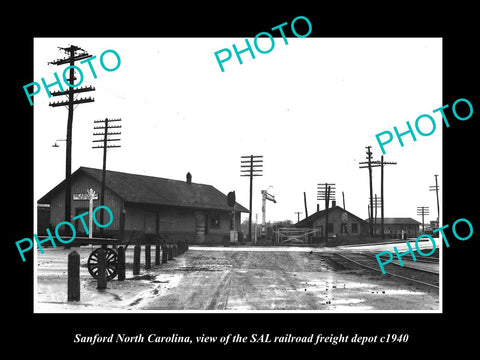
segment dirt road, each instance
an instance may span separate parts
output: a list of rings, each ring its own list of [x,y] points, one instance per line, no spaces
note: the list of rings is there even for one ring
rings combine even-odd
[[[346,311],[385,310],[439,310],[438,290],[428,288],[424,286],[386,277],[367,270],[356,270],[348,269],[336,263],[331,252],[285,251],[259,251],[243,249],[224,249],[194,248],[176,259],[174,266],[164,268],[157,277],[158,282],[164,276],[176,279],[175,284],[155,289],[156,295],[143,302],[140,309],[147,310],[320,310]]]
[[[397,278],[381,275],[381,273],[348,265],[336,254],[344,250],[334,248],[266,247],[191,247],[188,251],[165,264],[146,270],[142,267],[141,275],[132,276],[133,248],[127,250],[127,277],[125,281],[112,280],[108,282],[107,289],[97,291],[96,282],[87,272],[86,263],[92,247],[75,248],[80,253],[81,265],[81,300],[77,302],[67,302],[67,260],[70,249],[47,249],[44,254],[38,254],[35,312],[82,312],[179,311],[267,311],[289,310],[356,312],[387,310],[422,310],[439,311],[439,290]]]

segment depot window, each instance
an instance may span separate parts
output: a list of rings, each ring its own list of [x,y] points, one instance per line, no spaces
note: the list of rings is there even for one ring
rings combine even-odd
[[[356,223],[352,223],[352,233],[358,233],[358,224]]]
[[[212,228],[216,229],[220,228],[220,214],[217,212],[215,212],[210,215],[210,228]]]

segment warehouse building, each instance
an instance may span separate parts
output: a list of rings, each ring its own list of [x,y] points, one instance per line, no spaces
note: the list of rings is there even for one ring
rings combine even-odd
[[[421,223],[409,217],[399,217],[389,218],[385,217],[384,220],[384,233],[387,238],[403,239],[410,238],[417,238],[420,232],[420,227]],[[381,235],[381,219],[377,218],[373,225],[374,230],[374,234]]]
[[[103,204],[110,208],[113,214],[113,222],[104,231],[104,235],[119,238],[122,242],[130,239],[133,233],[137,241],[155,241],[162,240],[167,242],[188,241],[192,244],[208,243],[219,244],[230,239],[230,232],[232,225],[232,208],[227,205],[227,196],[211,185],[193,183],[191,173],[187,174],[186,181],[182,181],[114,171],[106,171],[106,186]],[[102,170],[85,167],[81,167],[71,175],[72,203],[71,214],[72,218],[87,211],[89,207],[89,201],[85,191],[92,189],[99,195],[101,188]],[[63,181],[37,201],[39,206],[50,205],[49,224],[38,222],[38,234],[44,233],[46,227],[55,228],[56,224],[64,221],[65,181]],[[249,210],[236,202],[235,209],[235,228],[240,230],[240,214]],[[72,222],[76,226],[77,236],[86,236],[81,220],[77,219]],[[93,200],[93,208],[100,206],[100,195]],[[94,226],[94,236],[99,236],[100,229]]]
[[[328,209],[328,238],[338,238],[336,239],[363,237],[368,235],[368,223],[364,220],[339,206],[334,203],[332,207]],[[325,238],[325,228],[326,212],[325,210],[321,210],[300,221],[297,224],[293,225],[298,228],[304,228],[317,229],[316,238]]]

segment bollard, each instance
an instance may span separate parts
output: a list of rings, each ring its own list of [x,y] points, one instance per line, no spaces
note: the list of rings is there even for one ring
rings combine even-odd
[[[155,264],[156,266],[160,265],[160,244],[157,243],[155,246]]]
[[[179,242],[178,245],[178,255],[182,255],[184,253],[183,248],[184,248],[184,244],[183,242]]]
[[[125,279],[125,250],[123,246],[120,246],[118,249],[118,280],[120,281],[124,281]]]
[[[137,245],[134,246],[134,256],[133,271],[133,275],[139,275],[140,273],[140,260],[141,246],[137,244]]]
[[[173,260],[173,249],[172,245],[168,245],[168,260]]]
[[[97,289],[102,290],[107,288],[106,271],[106,253],[105,251],[102,247],[98,252],[98,260],[97,267],[98,265],[97,282]]]
[[[162,250],[162,264],[167,263],[168,255],[168,249],[166,245],[163,245],[161,246]]]
[[[173,257],[177,257],[178,255],[178,246],[175,244],[173,244],[172,247],[172,255]]]
[[[151,246],[152,245],[148,244],[146,245],[145,246],[145,269],[147,270],[151,269]]]
[[[68,301],[80,301],[80,257],[77,251],[71,251],[68,256],[68,289],[67,293]]]

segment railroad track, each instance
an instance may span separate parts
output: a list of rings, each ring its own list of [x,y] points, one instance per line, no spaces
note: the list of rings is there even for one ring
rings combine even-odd
[[[406,265],[402,267],[397,263],[392,262],[387,265],[396,265],[395,267],[391,267],[383,274],[379,267],[375,256],[368,254],[352,252],[345,254],[335,253],[335,255],[350,263],[354,264],[357,266],[371,270],[381,274],[381,276],[387,276],[387,275],[410,281],[434,288],[439,289],[439,273],[407,266]]]

